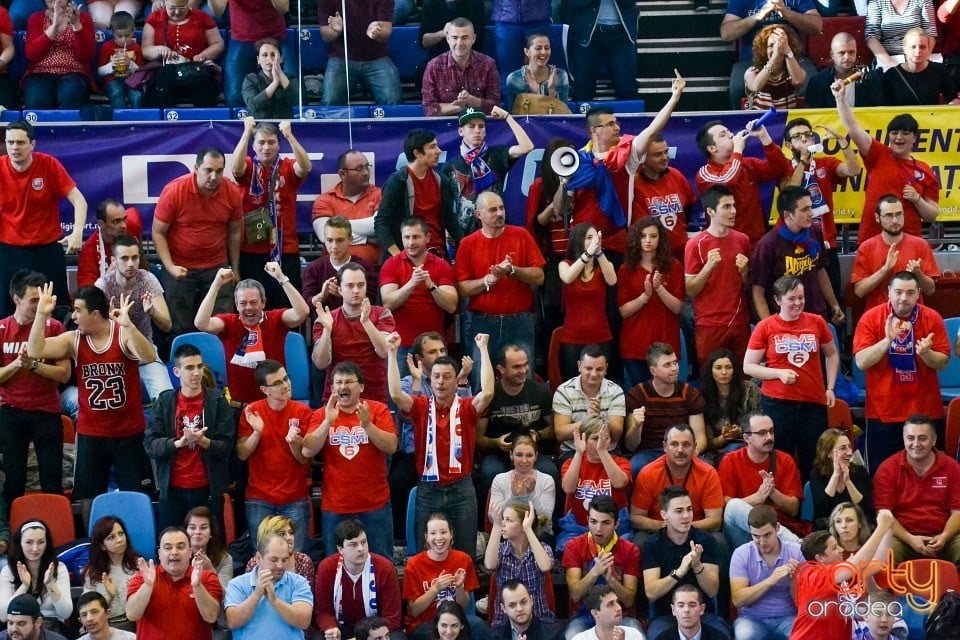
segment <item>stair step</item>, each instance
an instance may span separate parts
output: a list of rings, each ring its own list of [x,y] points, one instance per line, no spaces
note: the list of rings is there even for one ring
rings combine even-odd
[[[645,40],[662,38],[664,34],[679,34],[670,41],[682,42],[690,38],[709,38],[720,43],[719,33],[723,14],[722,10],[700,13],[695,13],[690,10],[681,11],[659,12],[655,14],[641,13],[638,25],[638,37],[641,41]]]

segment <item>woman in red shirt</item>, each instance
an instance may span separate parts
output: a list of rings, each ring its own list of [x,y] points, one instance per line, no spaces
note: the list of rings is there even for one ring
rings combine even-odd
[[[95,44],[93,24],[89,14],[80,11],[76,5],[65,0],[46,0],[46,10],[33,13],[28,20],[26,35],[25,50],[28,66],[22,82],[24,108],[33,109],[77,109],[86,104],[90,94],[91,82],[91,67],[95,54]]]
[[[18,106],[17,90],[14,82],[11,78],[7,68],[15,56],[13,23],[6,8],[0,7],[0,105],[7,109],[12,109]]]
[[[681,352],[679,315],[685,298],[683,267],[672,255],[665,229],[656,219],[645,216],[628,229],[625,259],[618,272],[618,289],[617,302],[623,322],[620,344],[620,353],[624,368],[624,390],[650,379],[649,368],[646,363],[646,352],[654,342],[668,343],[677,354]]]
[[[225,45],[216,24],[211,16],[200,10],[191,8],[186,0],[166,0],[163,9],[153,11],[145,23],[142,36],[142,52],[145,60],[177,64],[191,61],[204,63],[209,73],[209,80],[191,88],[167,80],[168,75],[158,70],[148,86],[146,100],[152,106],[163,107],[172,106],[179,102],[189,102],[197,106],[214,106],[221,91],[219,73],[214,72],[213,62],[223,53]]]
[[[560,365],[562,380],[578,375],[577,364],[582,346],[598,343],[609,359],[609,348],[613,337],[606,314],[607,287],[617,285],[617,277],[614,266],[603,253],[601,233],[590,223],[581,223],[571,231],[565,259],[558,264],[558,271],[562,286],[562,303],[565,312],[563,326],[565,337],[560,350]]]
[[[822,316],[804,312],[804,288],[799,278],[792,276],[782,276],[773,285],[774,298],[780,309],[778,314],[769,316],[757,324],[749,342],[743,369],[745,374],[761,380],[761,408],[776,424],[776,448],[795,456],[801,477],[809,477],[818,439],[827,426],[827,408],[835,403],[834,389],[839,367],[839,355],[830,330]],[[821,364],[821,352],[826,358],[826,392],[824,382],[824,368]]]

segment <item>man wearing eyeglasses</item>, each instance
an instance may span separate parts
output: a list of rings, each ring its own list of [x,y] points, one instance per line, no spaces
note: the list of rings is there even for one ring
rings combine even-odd
[[[827,255],[826,268],[835,296],[841,297],[841,279],[837,248],[837,233],[833,212],[833,186],[846,178],[860,174],[860,167],[850,143],[842,138],[838,132],[829,127],[819,125],[829,136],[822,136],[821,140],[831,137],[838,140],[844,158],[843,162],[832,156],[815,155],[810,147],[818,142],[809,121],[804,118],[795,118],[787,123],[784,130],[784,141],[788,147],[794,169],[793,174],[785,184],[797,185],[807,190],[811,197],[813,226],[819,228]]]
[[[882,233],[869,239],[858,246],[850,278],[855,296],[866,299],[865,309],[886,303],[888,298],[883,286],[895,272],[908,271],[916,275],[921,294],[929,297],[935,292],[935,278],[939,278],[940,272],[930,246],[923,238],[904,232],[904,205],[895,194],[886,194],[878,201],[875,216]]]
[[[922,235],[922,222],[935,222],[939,213],[940,183],[929,165],[916,159],[913,154],[913,148],[919,137],[920,130],[918,121],[909,113],[900,114],[891,119],[887,127],[888,145],[877,140],[859,124],[847,99],[845,89],[841,82],[837,81],[831,87],[843,126],[848,130],[851,140],[858,148],[863,159],[867,177],[866,181],[863,214],[860,222],[858,244],[881,232],[877,221],[868,213],[875,211],[877,202],[883,194],[893,193],[902,198],[905,212],[904,231],[917,236]]]
[[[759,412],[751,412],[744,420],[742,427],[743,438],[747,446],[725,455],[719,467],[720,479],[726,505],[724,511],[724,533],[731,548],[736,548],[751,541],[748,519],[751,508],[763,504],[768,504],[776,511],[778,520],[782,524],[777,533],[780,539],[799,542],[796,531],[802,531],[802,526],[797,517],[803,493],[798,468],[793,458],[788,453],[774,449],[774,423],[770,417]]]
[[[256,548],[256,532],[262,520],[270,515],[283,515],[295,522],[295,549],[302,552],[308,534],[309,520],[310,459],[302,455],[303,440],[313,413],[307,405],[291,400],[291,381],[283,365],[275,360],[265,360],[256,366],[254,373],[264,398],[246,406],[240,420],[236,450],[241,461],[247,462],[249,474],[245,497],[245,511],[252,547]]]
[[[369,158],[362,152],[356,149],[348,149],[338,157],[338,174],[341,181],[331,189],[317,197],[312,208],[312,226],[317,236],[321,241],[325,241],[325,226],[332,217],[341,216],[350,221],[351,233],[349,252],[352,256],[362,258],[375,265],[379,262],[381,251],[374,228],[374,215],[380,206],[382,193],[380,188],[371,183],[372,169]]]
[[[301,290],[299,243],[296,225],[296,207],[297,191],[304,183],[312,167],[308,154],[293,134],[290,121],[286,120],[277,125],[271,122],[257,122],[250,115],[244,119],[244,130],[232,155],[232,173],[243,194],[243,210],[246,216],[260,208],[267,209],[272,229],[263,239],[252,238],[244,224],[239,265],[241,278],[253,278],[266,288],[266,308],[273,309],[286,306],[288,299],[281,285],[266,274],[264,267],[268,261],[279,262],[296,289]],[[280,158],[280,135],[288,141],[295,158]],[[251,137],[253,141],[253,158],[246,156]]]

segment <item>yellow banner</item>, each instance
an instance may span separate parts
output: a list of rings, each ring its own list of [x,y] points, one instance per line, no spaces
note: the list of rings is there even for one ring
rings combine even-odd
[[[860,126],[876,139],[886,144],[886,126],[893,117],[904,112],[910,112],[919,122],[920,132],[913,154],[914,158],[929,165],[938,179],[941,188],[939,202],[940,213],[938,218],[940,222],[960,221],[960,109],[956,106],[926,106],[913,108],[901,107],[855,108],[855,115]],[[836,224],[859,224],[863,210],[866,175],[858,150],[861,173],[836,186],[833,196],[834,216]],[[804,117],[813,125],[820,124],[830,126],[842,134],[846,132],[835,109],[791,110],[786,118],[788,122],[795,117]],[[843,160],[838,141],[831,139],[823,142],[825,155],[831,155]],[[774,204],[770,215],[771,225],[777,220],[778,214]],[[823,133],[822,129],[816,129],[818,135]]]

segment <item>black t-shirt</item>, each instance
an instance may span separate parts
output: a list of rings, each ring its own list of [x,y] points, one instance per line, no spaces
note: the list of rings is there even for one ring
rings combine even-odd
[[[719,565],[714,540],[710,535],[691,527],[690,537],[682,544],[677,546],[667,536],[664,528],[644,542],[642,552],[643,571],[659,567],[661,577],[666,577],[670,572],[679,568],[683,557],[690,552],[690,539],[704,547],[700,563]],[[672,593],[679,584],[689,584],[700,588],[692,569],[678,581],[672,590],[653,602],[655,616],[671,616]],[[713,599],[701,590],[702,599],[706,604],[706,612],[715,614]]]
[[[943,65],[935,62],[930,62],[924,70],[918,73],[911,73],[898,66],[888,70],[883,74],[881,82],[885,98],[885,104],[891,106],[937,105],[942,97],[947,104],[957,97],[957,88],[952,77]]]
[[[499,380],[496,384],[494,396],[487,410],[488,425],[486,432],[487,437],[496,438],[506,434],[528,434],[530,429],[540,430],[545,427],[545,419],[552,414],[552,395],[547,387],[529,379],[519,394],[511,397],[504,391]]]
[[[476,200],[480,193],[475,191],[470,167],[459,154],[459,145],[456,156],[441,168],[441,175],[451,177],[454,187],[457,191],[455,202],[456,215],[464,237],[480,228],[480,223],[475,213]],[[516,160],[509,157],[509,146],[490,146],[482,156],[496,177],[496,181],[488,190],[502,195],[505,177]]]

